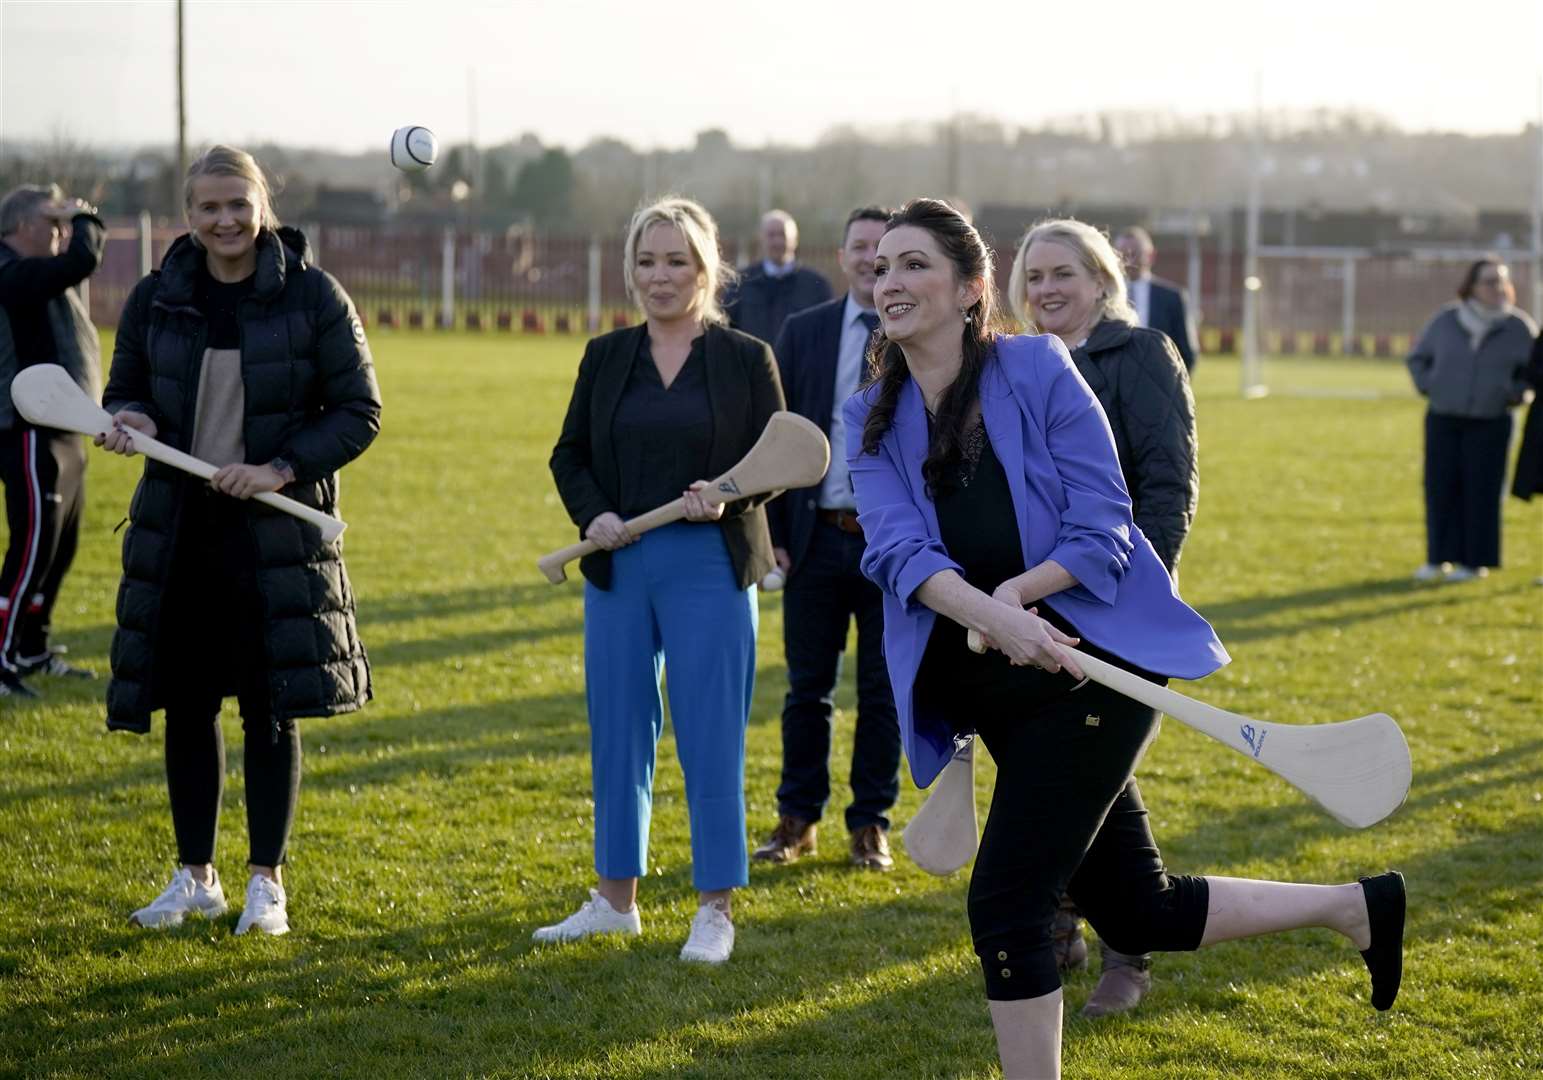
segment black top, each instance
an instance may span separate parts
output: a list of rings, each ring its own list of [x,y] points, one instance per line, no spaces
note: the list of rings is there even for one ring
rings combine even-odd
[[[241,302],[254,292],[256,281],[256,272],[235,283],[219,282],[209,273],[206,262],[199,261],[194,290],[194,307],[206,318],[208,325],[207,348],[238,349],[240,345],[239,307]]]
[[[983,420],[979,419],[966,437],[957,485],[935,497],[935,505],[941,537],[950,556],[961,566],[966,582],[989,595],[1004,581],[1023,573],[1026,569],[1007,473],[988,440]],[[946,695],[960,733],[974,730],[973,713],[984,708],[999,708],[1006,704],[1027,709],[1074,689],[1079,683],[1063,671],[1052,673],[1032,665],[1014,666],[1005,654],[993,649],[977,655],[968,648],[966,628],[948,617],[937,617],[916,679],[917,695]],[[1084,640],[1077,649],[1155,682],[1166,683],[1166,679],[1144,671]],[[1034,604],[1039,617],[1069,636],[1081,638],[1075,627],[1047,603]]]
[[[941,537],[950,556],[961,566],[966,582],[989,595],[1003,582],[1026,571],[1007,475],[988,440],[983,420],[978,419],[966,438],[957,484],[937,494],[935,505]],[[1043,698],[1053,682],[1063,690],[1068,679],[1031,666],[1014,667],[1004,654],[993,649],[979,655],[968,649],[966,628],[948,617],[937,617],[916,680],[922,692],[957,693],[962,686],[977,700],[999,698],[1004,692],[1023,696],[1025,705]],[[1070,633],[1068,625],[1044,605],[1038,605],[1040,615]]]
[[[626,520],[675,500],[693,481],[709,479],[707,466],[713,433],[713,420],[706,379],[704,337],[693,339],[686,361],[667,388],[651,353],[650,340],[645,336],[616,408],[612,423],[612,436],[620,469],[619,514]]]
[[[647,330],[642,325],[614,331],[591,340],[586,346],[550,466],[564,505],[580,535],[600,512],[619,512],[622,464],[613,434],[616,410],[632,376]],[[785,406],[770,346],[737,331],[709,323],[703,335],[703,365],[711,418],[711,444],[700,471],[689,479],[720,477],[742,459],[761,435],[772,414]],[[728,502],[717,524],[723,533],[740,587],[749,587],[775,565],[763,507],[774,492]],[[580,570],[589,582],[604,590],[611,586],[611,552],[598,551],[581,559]]]

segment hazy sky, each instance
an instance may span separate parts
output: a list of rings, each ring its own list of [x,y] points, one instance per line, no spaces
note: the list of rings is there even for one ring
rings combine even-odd
[[[471,126],[468,86],[474,80],[477,141],[498,143],[528,131],[574,149],[596,135],[613,134],[641,147],[686,145],[704,127],[725,127],[738,144],[807,143],[836,123],[894,125],[942,118],[956,110],[992,115],[1012,126],[1107,108],[1170,108],[1182,113],[1223,113],[1252,107],[1257,70],[1267,106],[1362,106],[1413,128],[1512,133],[1538,115],[1538,79],[1543,70],[1543,0],[1490,0],[1470,8],[1443,0],[1309,0],[1264,4],[1241,0],[1104,0],[1100,3],[792,0],[672,0],[651,4],[595,0],[490,4],[443,0],[229,3],[188,0],[186,16],[189,142],[266,140],[350,150],[383,147],[398,124],[425,124],[449,142],[464,140]],[[169,143],[175,139],[175,7],[159,0],[83,3],[0,0],[0,138],[65,137],[84,142]]]

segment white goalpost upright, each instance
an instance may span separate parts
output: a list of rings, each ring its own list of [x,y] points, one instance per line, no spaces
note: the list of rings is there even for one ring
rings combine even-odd
[[[1262,283],[1259,272],[1260,212],[1263,160],[1262,138],[1263,118],[1261,76],[1255,72],[1255,119],[1249,177],[1245,243],[1244,276],[1242,298],[1242,332],[1240,373],[1241,393],[1244,398],[1262,397],[1269,392],[1261,374],[1259,308]]]

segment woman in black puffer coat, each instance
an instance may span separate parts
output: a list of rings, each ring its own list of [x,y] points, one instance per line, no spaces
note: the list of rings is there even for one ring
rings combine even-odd
[[[339,283],[309,263],[309,248],[299,231],[279,227],[260,166],[242,151],[216,145],[191,165],[185,189],[190,232],[171,245],[160,268],[137,285],[122,314],[104,403],[119,429],[133,428],[221,467],[208,483],[149,461],[130,507],[107,698],[109,728],[145,733],[153,710],[165,709],[167,775],[180,867],[162,895],[131,918],[139,926],[176,925],[188,914],[218,915],[227,907],[213,861],[225,752],[217,717],[223,697],[237,696],[242,717],[251,868],[246,907],[235,931],[289,929],[280,872],[293,819],[300,772],[298,718],[352,712],[371,697],[370,668],[355,625],[354,600],[337,541],[325,542],[315,527],[248,499],[275,490],[329,514],[337,514],[338,470],[365,450],[378,433],[381,402],[362,326]],[[110,450],[132,453],[126,432],[118,430],[96,440]]]
[[[1194,518],[1199,492],[1195,408],[1187,371],[1173,342],[1163,332],[1140,326],[1128,298],[1122,263],[1105,234],[1076,219],[1051,219],[1035,225],[1020,244],[1010,273],[1009,300],[1018,318],[1034,331],[1058,335],[1102,407],[1113,433],[1124,482],[1131,498],[1133,519],[1169,572],[1176,579],[1180,554]],[[1103,972],[1084,1009],[1084,1016],[1099,1016],[1134,1008],[1150,987],[1150,956],[1126,955],[1102,945]],[[1062,970],[1086,964],[1086,951],[1076,910],[1066,900],[1053,930]],[[1109,816],[1146,814],[1129,787],[1114,804]]]

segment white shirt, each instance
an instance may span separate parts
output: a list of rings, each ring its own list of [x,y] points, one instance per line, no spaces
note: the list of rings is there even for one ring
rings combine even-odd
[[[1149,276],[1129,281],[1129,299],[1136,312],[1139,325],[1144,326],[1150,326],[1151,302],[1151,280]]]
[[[763,271],[767,277],[774,278],[784,277],[792,273],[796,266],[796,260],[791,260],[783,264],[776,264],[764,258],[762,263]]]
[[[822,509],[855,509],[855,497],[850,480],[846,457],[846,437],[843,409],[844,402],[856,392],[861,380],[865,364],[865,355],[872,335],[860,317],[864,314],[877,314],[874,310],[860,307],[849,292],[845,300],[841,335],[835,375],[833,406],[830,427],[831,463],[820,488],[818,506]]]

